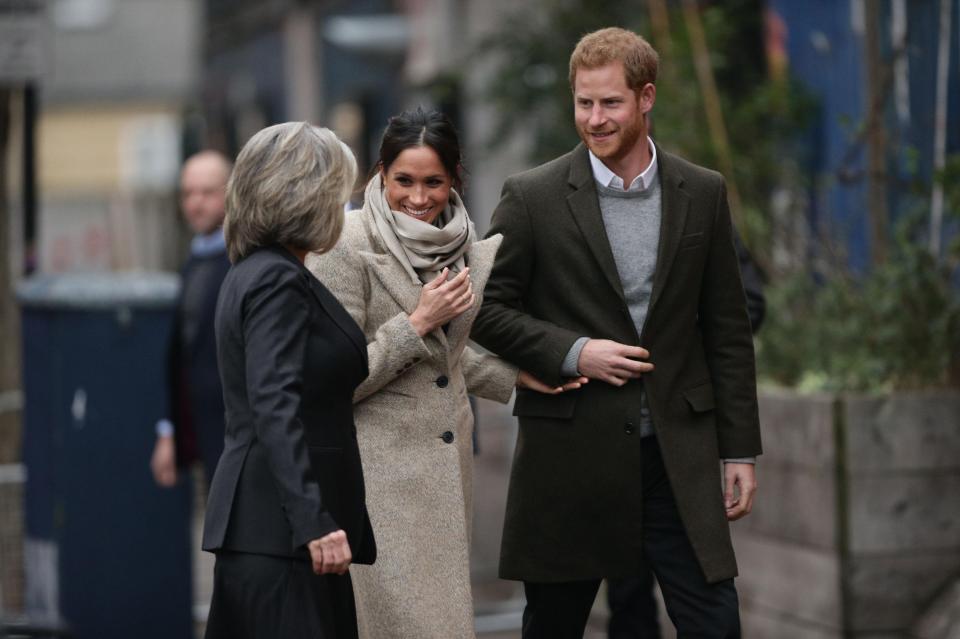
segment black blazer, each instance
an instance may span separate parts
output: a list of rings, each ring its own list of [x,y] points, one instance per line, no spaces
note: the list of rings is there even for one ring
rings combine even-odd
[[[203,550],[226,550],[307,559],[306,543],[341,528],[347,533],[355,563],[372,563],[376,553],[374,539],[366,509],[364,484],[353,416],[352,392],[368,374],[364,334],[335,298],[293,255],[278,246],[257,250],[233,266],[221,287],[216,318],[218,353],[226,413],[225,447],[212,482],[205,519]]]

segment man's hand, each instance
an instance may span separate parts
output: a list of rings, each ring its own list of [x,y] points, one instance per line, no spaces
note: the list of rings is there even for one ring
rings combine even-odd
[[[337,530],[321,538],[310,541],[307,546],[311,556],[313,572],[318,575],[334,573],[342,575],[346,573],[352,560],[352,554],[347,540],[346,533],[342,530]]]
[[[174,440],[172,435],[157,436],[150,463],[150,467],[155,481],[160,487],[171,487],[175,485],[177,480],[176,456]]]
[[[751,512],[753,499],[757,488],[755,476],[755,464],[743,463],[724,463],[724,503],[727,519],[733,521],[743,517]]]
[[[588,378],[600,380],[615,386],[623,386],[629,379],[641,377],[643,373],[652,371],[655,367],[650,363],[642,360],[649,358],[649,352],[641,347],[630,346],[609,340],[597,339],[589,339],[581,351],[578,362],[578,371]]]
[[[586,377],[580,377],[568,379],[560,386],[552,387],[546,384],[526,371],[519,370],[516,385],[519,388],[529,389],[538,392],[546,394],[559,394],[565,391],[578,389],[590,380]]]

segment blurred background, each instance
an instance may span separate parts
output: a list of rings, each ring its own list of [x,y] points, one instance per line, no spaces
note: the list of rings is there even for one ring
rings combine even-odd
[[[577,143],[566,69],[570,53],[581,34],[612,24],[635,29],[651,41],[662,55],[653,136],[663,147],[725,174],[735,223],[765,279],[766,318],[756,338],[765,454],[757,470],[761,490],[752,516],[734,525],[745,638],[960,638],[960,0],[0,0],[0,636],[187,637],[203,629],[213,561],[196,550],[204,482],[184,478],[174,490],[155,487],[150,474],[154,407],[166,402],[162,373],[179,267],[191,238],[178,210],[178,173],[185,157],[206,148],[234,156],[250,135],[268,124],[302,119],[334,129],[352,147],[366,176],[388,116],[417,103],[441,108],[455,121],[466,146],[466,203],[482,235],[507,176],[568,151]],[[518,637],[522,592],[515,584],[495,579],[502,511],[516,425],[509,408],[478,401],[478,446],[473,570],[478,632],[484,637]],[[588,632],[604,638],[606,609],[600,596]]]

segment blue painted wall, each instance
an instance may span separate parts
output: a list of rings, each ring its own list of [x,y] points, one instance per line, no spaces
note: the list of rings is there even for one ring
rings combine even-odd
[[[819,100],[819,109],[804,142],[814,160],[811,172],[811,223],[817,233],[825,233],[847,248],[849,264],[859,271],[868,265],[870,256],[867,197],[867,147],[856,141],[856,133],[867,115],[867,90],[863,26],[857,16],[860,0],[770,0],[768,7],[782,18],[788,30],[787,50],[790,70]],[[888,136],[888,197],[891,220],[928,205],[925,194],[911,193],[911,186],[931,179],[933,158],[933,129],[940,0],[910,0],[907,4],[907,56],[909,68],[909,119],[900,119],[894,106],[892,87],[883,117]],[[953,0],[947,153],[960,153],[960,1]],[[891,2],[882,2],[880,33],[883,59],[888,59],[894,54],[890,33]]]

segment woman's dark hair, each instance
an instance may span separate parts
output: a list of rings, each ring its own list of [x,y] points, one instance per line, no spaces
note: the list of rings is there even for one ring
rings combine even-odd
[[[439,111],[432,109],[428,111],[419,106],[415,109],[408,110],[390,118],[382,138],[379,153],[378,167],[386,172],[397,157],[406,149],[427,146],[436,152],[441,163],[452,180],[454,188],[461,192],[462,184],[460,173],[461,163],[461,151],[458,134],[449,118]]]

